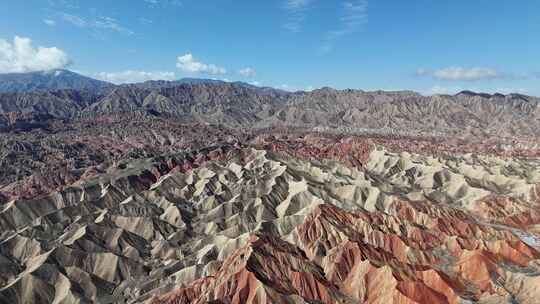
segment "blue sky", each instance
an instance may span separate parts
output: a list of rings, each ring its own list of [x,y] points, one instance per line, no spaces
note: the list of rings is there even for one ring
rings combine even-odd
[[[472,0],[439,1],[429,0],[277,0],[273,1],[243,0],[98,0],[23,0],[3,2],[0,14],[0,72],[27,71],[63,67],[94,77],[119,83],[152,79],[175,79],[185,77],[200,77],[242,81],[294,90],[326,86],[372,90],[380,89],[387,90],[410,89],[426,94],[451,93],[465,89],[489,92],[520,92],[540,96],[540,1]]]

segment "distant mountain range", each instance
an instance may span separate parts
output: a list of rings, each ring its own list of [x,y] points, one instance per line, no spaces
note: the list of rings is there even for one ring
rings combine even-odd
[[[407,90],[398,92],[322,89],[306,92],[292,92],[213,80],[190,79],[111,85],[59,70],[3,85],[20,89],[0,94],[0,303],[141,303],[164,304],[217,303],[337,303],[453,304],[462,303],[538,303],[540,274],[540,99],[523,95],[481,94],[465,91],[455,95],[424,96]]]
[[[386,134],[417,135],[456,135],[537,136],[540,132],[540,98],[516,94],[484,94],[465,91],[455,95],[443,95],[425,96],[409,91],[389,92],[381,91],[367,92],[359,90],[339,90],[324,88],[308,92],[288,92],[271,88],[262,88],[239,82],[230,83],[216,80],[194,79],[184,79],[176,81],[150,81],[134,84],[116,85],[96,80],[63,70],[47,72],[22,74],[11,74],[0,76],[0,87],[7,93],[0,93],[0,115],[37,115],[65,119],[88,117],[110,113],[141,111],[159,115],[170,116],[185,122],[200,122],[225,125],[230,127],[263,128],[274,126],[300,127],[343,132],[382,132]],[[10,119],[0,119],[0,126],[4,122]]]
[[[23,93],[53,91],[66,90],[85,90],[97,92],[101,92],[119,86],[128,86],[146,89],[151,89],[168,87],[172,87],[183,84],[223,84],[224,81],[211,79],[187,78],[172,81],[158,80],[154,80],[138,83],[118,85],[103,81],[94,79],[65,69],[55,69],[48,71],[43,71],[24,73],[16,73],[0,74],[0,93]],[[236,82],[238,84],[254,87],[246,83]]]
[[[67,70],[58,69],[48,71],[25,73],[20,73],[0,74],[0,92],[25,92],[48,91],[64,90],[68,89],[75,90],[86,90],[99,91],[114,86],[113,84],[106,82],[90,78]]]

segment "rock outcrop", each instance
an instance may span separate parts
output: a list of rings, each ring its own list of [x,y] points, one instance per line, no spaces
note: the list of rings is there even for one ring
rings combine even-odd
[[[343,141],[327,147],[290,149],[269,146],[266,150],[228,146],[121,163],[99,170],[56,192],[34,199],[12,199],[0,208],[0,303],[397,303],[535,303],[540,296],[540,245],[539,241],[540,169],[539,161],[474,155],[432,156],[405,152],[393,153],[369,143]],[[340,155],[341,148],[349,149]]]

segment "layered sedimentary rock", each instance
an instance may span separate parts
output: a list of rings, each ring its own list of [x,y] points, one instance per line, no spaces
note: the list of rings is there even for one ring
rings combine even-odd
[[[405,152],[394,153],[372,144],[344,140],[336,146],[295,149],[275,146],[258,149],[229,146],[122,163],[95,172],[67,187],[37,199],[12,199],[0,207],[0,303],[410,303],[535,303],[540,296],[540,245],[538,241],[540,234],[540,165],[538,161],[474,155],[442,156],[437,157]],[[317,161],[311,154],[323,152]],[[345,155],[337,152],[349,148]]]

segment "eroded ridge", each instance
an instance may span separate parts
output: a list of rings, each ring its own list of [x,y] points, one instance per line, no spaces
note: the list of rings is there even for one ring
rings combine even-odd
[[[439,158],[407,153],[391,153],[379,148],[361,152],[356,163],[351,160],[309,160],[285,155],[278,150],[231,149],[209,152],[201,159],[178,157],[166,161],[154,159],[112,168],[108,171],[37,200],[14,200],[3,206],[0,212],[0,266],[0,303],[11,303],[315,303],[532,303],[540,297],[540,253],[536,239],[539,235],[540,167],[539,162],[467,155]]]

